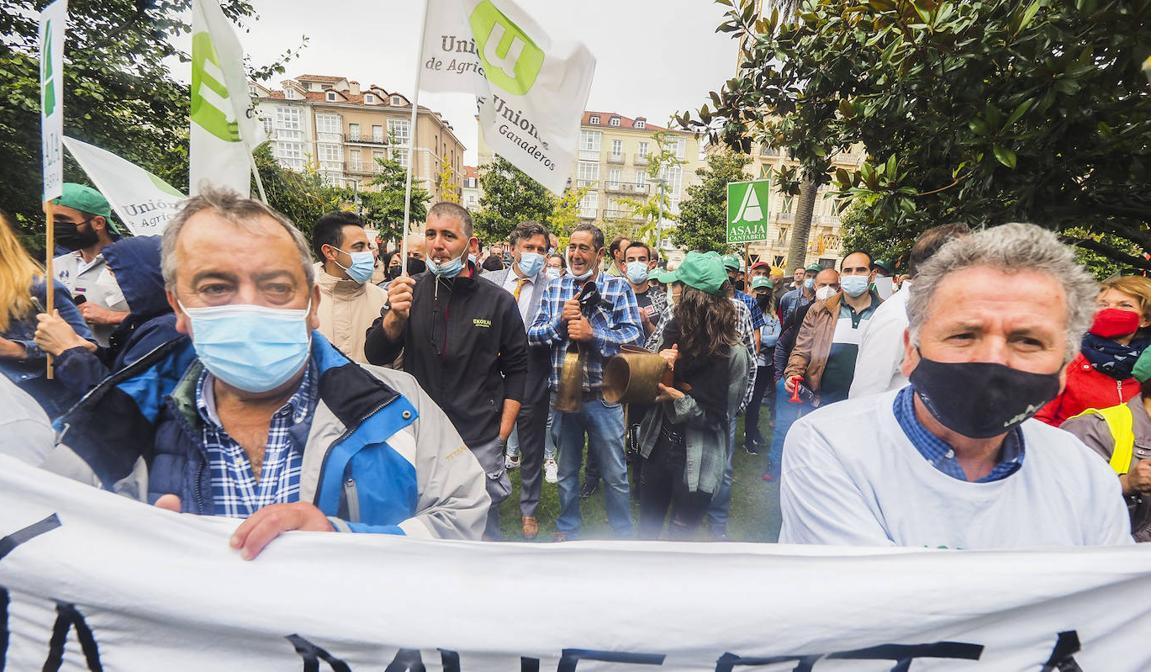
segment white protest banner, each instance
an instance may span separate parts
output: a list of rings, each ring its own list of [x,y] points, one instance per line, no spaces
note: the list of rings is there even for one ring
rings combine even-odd
[[[553,41],[513,0],[429,0],[421,65],[422,89],[426,91],[475,93],[478,97],[480,122],[487,141],[494,151],[554,193],[561,194],[569,178],[579,139],[580,120],[589,96],[596,60],[583,44]]]
[[[43,9],[40,15],[39,32],[43,188],[42,200],[46,202],[62,195],[64,157],[62,148],[64,87],[63,74],[64,47],[68,9],[67,0],[57,0]]]
[[[157,176],[130,162],[108,151],[69,137],[64,137],[64,144],[133,235],[139,236],[160,235],[186,196]]]
[[[253,118],[243,62],[243,50],[217,0],[193,0],[192,64],[190,130],[190,194],[197,194],[204,183],[231,188],[246,197],[250,195],[251,165],[251,150],[262,141],[262,128]]]
[[[51,475],[0,456],[0,666],[10,670],[53,669],[44,663],[62,659],[69,670],[243,670],[247,672],[433,670],[460,672],[526,670],[925,670],[1144,671],[1151,668],[1147,623],[1151,609],[1151,546],[998,552],[824,548],[759,544],[588,542],[547,545],[433,541],[378,535],[291,532],[276,540],[255,561],[245,562],[226,543],[238,521],[174,514]]]

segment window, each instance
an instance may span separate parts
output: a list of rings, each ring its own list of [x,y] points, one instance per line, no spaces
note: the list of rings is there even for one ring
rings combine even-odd
[[[298,98],[298,96],[294,89],[289,88],[285,88],[283,91],[285,99],[289,99],[289,100]]]
[[[276,114],[275,127],[279,129],[294,130],[301,130],[301,110],[297,107],[282,106],[276,108]]]
[[[373,151],[372,153],[373,171],[376,173],[380,173],[383,171],[383,167],[379,162],[385,159],[385,153],[382,151]]]
[[[342,146],[338,144],[324,143],[318,143],[317,147],[318,151],[318,157],[323,167],[329,168],[329,164],[337,163],[342,164],[343,159],[342,154]]]
[[[302,144],[293,142],[276,142],[276,154],[278,158],[285,159],[303,159]]]
[[[677,158],[684,158],[685,144],[681,138],[670,138],[665,141],[663,149],[670,152]]]
[[[602,137],[602,133],[597,131],[581,131],[580,149],[583,151],[599,152],[601,148]],[[598,118],[593,116],[593,119]]]
[[[360,141],[360,125],[357,123],[349,123],[349,141]]]
[[[378,143],[382,143],[385,141],[383,127],[382,125],[372,125],[372,141]]]
[[[390,119],[387,121],[389,141],[395,144],[406,147],[410,139],[410,121],[401,119]]]
[[[782,202],[781,213],[787,215],[792,214],[793,210],[793,196],[789,195],[784,195]]]
[[[592,115],[589,119],[589,125],[600,125],[600,119],[598,115]]]
[[[613,157],[621,157],[623,152],[623,145],[622,140],[618,139],[613,139],[611,143],[611,153]]]
[[[261,117],[260,121],[262,125],[266,136],[270,138],[273,137],[273,120],[269,117]]]
[[[583,161],[579,161],[577,168],[577,176],[578,186],[593,186],[599,179],[599,170],[600,164],[597,162]]]
[[[620,127],[620,118],[612,116],[609,120],[609,126],[614,127]]]
[[[351,150],[349,153],[350,169],[353,171],[358,172],[362,171],[362,167],[361,152],[358,150]]]
[[[339,134],[341,130],[340,127],[340,116],[333,114],[317,114],[316,119],[318,133],[329,134]]]
[[[593,191],[586,193],[580,202],[580,212],[579,216],[582,218],[595,219],[598,208],[598,192]]]
[[[393,106],[405,106],[405,101],[402,96],[396,95],[392,95],[389,103]]]
[[[643,119],[636,119],[633,125],[634,128],[639,129],[644,129],[646,126],[646,121]]]
[[[333,91],[328,91],[326,94],[326,98],[327,102],[336,102],[338,99],[338,94]]]
[[[609,187],[618,189],[620,185],[622,173],[621,169],[617,168],[611,168],[608,173],[608,178],[607,182]]]
[[[638,156],[643,157],[647,157],[649,152],[649,143],[646,141],[640,141],[638,147]]]
[[[641,190],[646,187],[647,181],[647,172],[643,170],[637,170],[635,173],[635,184],[637,188],[637,191]]]
[[[398,148],[394,147],[391,151],[392,158],[397,161],[400,165],[406,169],[408,166],[408,150],[405,148]]]
[[[363,98],[365,104],[371,105],[376,103],[376,99],[374,95],[370,93],[366,93]]]

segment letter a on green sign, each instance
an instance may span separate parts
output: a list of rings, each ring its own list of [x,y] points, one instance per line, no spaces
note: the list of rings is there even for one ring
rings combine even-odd
[[[229,120],[226,112],[215,105],[205,97],[205,89],[214,94],[225,103],[229,100],[229,88],[214,73],[221,73],[219,61],[209,33],[203,32],[193,35],[191,99],[191,120],[224,142],[240,142],[240,136],[237,121]],[[208,70],[208,64],[215,66]]]
[[[488,81],[512,95],[525,95],[533,86],[541,70],[545,55],[543,51],[514,23],[509,19],[489,0],[480,2],[470,16],[470,24],[477,43],[477,47]]]
[[[758,242],[766,240],[769,211],[770,180],[747,182],[733,182],[727,184],[727,243],[734,243]]]

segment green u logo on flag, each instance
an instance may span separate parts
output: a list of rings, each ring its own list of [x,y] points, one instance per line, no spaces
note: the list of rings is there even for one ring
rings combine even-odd
[[[52,55],[53,51],[53,30],[52,21],[47,21],[45,28],[44,43],[40,51],[41,55],[41,83],[43,116],[48,117],[53,115],[56,106],[55,83],[52,75],[53,71]]]
[[[191,120],[219,139],[228,142],[240,142],[238,123],[234,119],[229,119],[229,92],[223,77],[218,57],[208,32],[202,32],[193,35],[192,58],[191,108]]]
[[[493,84],[513,95],[524,95],[532,88],[541,70],[545,53],[515,24],[510,20],[489,0],[484,0],[474,9],[469,21],[477,43],[477,50],[489,81]]]

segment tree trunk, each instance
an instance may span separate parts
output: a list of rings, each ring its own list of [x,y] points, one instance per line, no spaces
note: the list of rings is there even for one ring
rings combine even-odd
[[[789,270],[802,266],[806,266],[806,253],[812,222],[817,192],[817,185],[812,180],[804,180],[801,184],[799,197],[794,222],[791,228],[787,258],[784,266]]]

